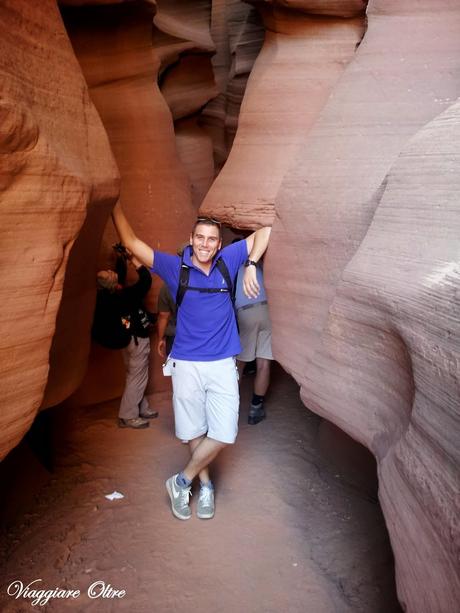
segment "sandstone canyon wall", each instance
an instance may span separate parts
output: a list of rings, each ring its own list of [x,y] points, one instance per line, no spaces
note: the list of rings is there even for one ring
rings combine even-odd
[[[252,71],[239,117],[239,127],[227,162],[208,192],[200,209],[203,214],[218,214],[224,221],[240,228],[249,229],[272,224],[275,216],[275,198],[283,178],[292,162],[306,132],[312,126],[360,41],[364,31],[364,14],[345,19],[342,15],[327,17],[289,11],[281,8],[263,7],[261,11],[266,28],[265,42]]]
[[[459,446],[460,282],[459,258],[460,214],[458,202],[460,161],[460,107],[458,103],[424,126],[405,146],[387,175],[373,220],[358,250],[345,269],[329,312],[316,360],[318,379],[306,394],[316,408],[369,447],[378,460],[381,504],[386,517],[396,560],[396,575],[400,600],[412,611],[455,612],[460,598],[459,554],[460,550]]]
[[[155,51],[161,59],[160,88],[173,116],[177,151],[190,180],[193,204],[197,208],[201,203],[211,184],[228,156],[238,123],[239,110],[249,74],[262,44],[264,32],[258,13],[254,8],[238,0],[206,0],[198,2],[164,0],[159,2],[154,21],[153,43]]]
[[[64,285],[67,263],[78,235],[88,217],[94,221],[87,232],[89,239],[84,268],[70,280],[72,287],[67,294],[72,304],[71,315],[65,326],[82,342],[81,356],[89,353],[89,336],[95,292],[94,285],[97,251],[90,243],[98,247],[105,220],[118,195],[118,174],[103,127],[92,103],[54,1],[31,3],[25,0],[6,1],[0,4],[0,29],[1,121],[0,134],[1,192],[0,222],[1,250],[1,295],[2,301],[0,374],[2,407],[0,414],[0,457],[4,456],[20,440],[31,424],[42,401],[49,371],[49,353]]]
[[[134,228],[144,240],[156,248],[173,252],[186,241],[198,207],[214,178],[216,153],[225,134],[228,88],[234,80],[234,58],[240,55],[241,40],[246,41],[247,15],[256,13],[252,7],[246,7],[242,17],[236,9],[241,3],[229,0],[221,5],[220,20],[235,17],[232,31],[238,33],[238,41],[231,45],[229,32],[225,30],[216,35],[213,23],[217,8],[210,2],[135,0],[121,3],[92,0],[60,0],[61,7],[68,32],[91,94],[108,134],[121,175],[121,201]],[[124,377],[120,353],[108,351],[94,344],[85,379],[70,403],[92,403],[121,395]],[[156,339],[152,338],[150,389],[160,390],[169,386],[169,381],[162,377],[159,358],[155,351]],[[57,378],[63,380],[72,356],[59,349],[56,341],[51,352]],[[223,103],[223,114],[217,127],[210,125],[208,108],[217,96]],[[103,243],[100,261],[104,266],[115,236],[109,222]],[[231,58],[220,66],[219,80],[212,62],[213,55],[221,55],[227,49]],[[248,73],[255,57],[253,37],[249,37],[251,53],[246,54],[244,67],[238,71]],[[149,303],[151,310],[156,310],[156,298],[161,281],[155,277]],[[64,399],[65,395],[51,401],[47,394],[48,405]]]
[[[91,96],[104,124],[120,171],[121,183],[120,200],[135,231],[149,244],[156,248],[174,252],[179,244],[187,239],[189,230],[196,213],[191,199],[189,178],[177,154],[173,123],[170,110],[157,85],[158,74],[165,58],[154,49],[152,40],[153,20],[158,7],[152,1],[135,1],[120,3],[81,2],[79,6],[67,6],[68,2],[61,2],[64,21],[75,52],[88,84]],[[92,403],[119,396],[123,389],[124,371],[120,353],[107,350],[95,345],[92,350],[89,367],[82,385],[73,401],[81,403]],[[100,261],[101,266],[105,266],[116,236],[110,221],[104,237]],[[152,350],[151,378],[158,388],[165,383],[159,372],[160,358]],[[156,299],[161,281],[155,278],[147,303],[152,311],[156,311]],[[62,355],[57,361],[62,363]]]
[[[106,263],[114,235],[106,221],[120,190],[112,149],[121,175],[121,200],[137,232],[153,246],[173,252],[187,235],[196,210],[206,193],[201,210],[243,229],[274,223],[265,272],[273,325],[275,357],[299,382],[304,403],[368,447],[377,458],[381,501],[395,554],[399,597],[408,612],[455,613],[460,602],[459,467],[459,218],[460,84],[460,5],[454,0],[372,0],[367,4],[360,0],[254,0],[255,9],[236,0],[197,1],[177,0],[110,2],[103,0],[63,0],[61,4],[77,63],[54,2],[5,1],[0,6],[1,127],[1,241],[3,314],[0,369],[3,406],[0,415],[0,458],[20,440],[41,405],[57,404],[76,389],[86,370],[96,267]],[[116,384],[100,376],[116,372],[112,354],[95,350],[80,400],[95,402],[120,392],[122,367]],[[236,127],[237,108],[262,40],[260,21],[266,26],[264,45],[250,76],[230,156],[214,183],[213,176],[225,162]],[[108,139],[90,97],[102,118]]]
[[[265,78],[275,66],[261,66],[268,59],[273,36],[267,36],[264,49],[254,68],[243,105],[240,125],[230,157],[206,198],[201,210],[220,215],[236,227],[255,227],[275,219],[265,271],[273,325],[275,356],[299,383],[305,404],[338,425],[374,452],[378,462],[380,496],[396,558],[398,592],[404,607],[413,612],[454,613],[460,601],[459,552],[459,378],[460,349],[459,308],[458,107],[448,109],[460,94],[460,7],[457,2],[374,1],[368,2],[366,35],[335,87],[333,80],[321,97],[314,117],[302,123],[306,101],[299,95],[297,119],[302,133],[290,141],[290,123],[280,133],[277,155],[265,156],[270,128],[245,119],[246,109],[264,109],[264,99],[253,85],[259,70]],[[357,3],[304,2],[263,2],[263,12],[287,24],[288,20],[277,6],[290,4],[305,13],[357,7]],[[282,146],[292,163],[287,167],[280,150]],[[250,163],[252,181],[242,180]]]

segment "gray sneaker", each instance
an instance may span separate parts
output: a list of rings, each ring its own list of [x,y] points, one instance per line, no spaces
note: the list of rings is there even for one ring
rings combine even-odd
[[[189,504],[189,498],[191,494],[191,486],[183,488],[179,487],[176,480],[177,474],[169,478],[165,483],[167,491],[171,500],[171,509],[174,516],[181,520],[186,520],[191,518],[191,510]]]
[[[199,496],[197,507],[197,517],[201,519],[210,519],[214,517],[215,510],[214,495],[214,489],[212,488],[201,486]]]

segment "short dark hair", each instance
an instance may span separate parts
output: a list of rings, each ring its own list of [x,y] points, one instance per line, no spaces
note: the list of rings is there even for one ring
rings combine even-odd
[[[219,237],[221,240],[222,236],[221,222],[213,218],[209,217],[203,217],[198,217],[194,224],[193,228],[192,229],[192,234],[193,236],[198,225],[204,224],[205,225],[209,225],[217,227],[219,231]]]

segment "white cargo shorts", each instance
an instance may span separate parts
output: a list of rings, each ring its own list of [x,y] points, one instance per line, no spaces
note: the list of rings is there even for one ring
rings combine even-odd
[[[173,402],[175,421],[175,431],[178,438],[184,441],[192,440],[206,434],[210,438],[224,443],[231,444],[235,442],[238,429],[239,395],[238,374],[234,357],[230,357],[221,360],[205,362],[182,360],[168,358],[168,369],[171,373],[173,388]]]

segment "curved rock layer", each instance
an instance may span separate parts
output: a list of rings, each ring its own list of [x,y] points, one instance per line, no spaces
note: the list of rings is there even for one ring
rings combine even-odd
[[[309,134],[292,167],[285,177],[276,200],[277,219],[272,238],[273,252],[280,250],[284,261],[301,261],[303,266],[288,269],[283,277],[268,279],[268,283],[281,294],[295,283],[300,290],[296,302],[301,319],[292,323],[284,321],[281,310],[273,309],[273,320],[278,329],[275,342],[278,358],[285,362],[306,390],[316,377],[311,368],[332,299],[342,272],[366,233],[378,202],[380,186],[391,165],[409,138],[455,100],[459,93],[459,8],[452,11],[452,3],[447,0],[422,13],[419,2],[406,1],[393,4],[394,14],[380,14],[382,2],[369,3],[367,33],[355,56],[322,112],[321,117]],[[298,335],[298,324],[307,335],[307,341]],[[300,339],[292,351],[292,338]],[[300,218],[308,220],[306,224],[298,224]]]
[[[331,420],[373,451],[378,461],[381,499],[395,554],[399,596],[409,612],[452,613],[459,603],[459,507],[458,490],[459,387],[458,236],[458,207],[454,204],[458,186],[458,110],[456,106],[429,124],[455,101],[460,93],[460,5],[450,1],[377,1],[369,2],[367,34],[326,103],[304,127],[292,165],[279,171],[279,191],[261,202],[261,194],[267,193],[279,165],[264,158],[267,138],[258,140],[264,146],[253,149],[253,158],[266,159],[264,165],[251,161],[252,180],[236,198],[248,160],[239,142],[252,143],[265,130],[269,135],[271,124],[244,123],[245,110],[252,105],[264,109],[259,89],[248,87],[234,150],[208,195],[201,210],[221,216],[234,226],[253,227],[270,221],[276,214],[266,266],[266,283],[270,297],[275,356],[300,383],[303,402]],[[277,143],[292,161],[289,139]],[[266,51],[265,46],[250,79],[255,78]]]
[[[90,94],[105,126],[121,175],[121,202],[133,227],[140,237],[153,247],[172,252],[187,239],[195,213],[191,200],[189,180],[176,152],[173,123],[169,109],[157,85],[161,59],[152,46],[152,32],[155,7],[152,2],[135,0],[125,3],[63,9],[63,17],[73,46],[89,87]],[[91,358],[91,368],[78,395],[89,402],[113,397],[119,394],[124,380],[115,380],[103,390],[98,388],[97,380],[101,387],[105,385],[95,361]],[[100,260],[100,266],[107,266],[112,243],[116,241],[116,235],[110,222],[107,228]],[[112,363],[114,372],[119,372],[121,358],[118,352],[108,352],[103,364]],[[161,283],[157,277],[147,303],[151,310],[156,310],[156,297]],[[152,375],[158,372],[159,357],[152,351]],[[67,352],[65,356],[59,356],[59,362],[71,359]],[[155,377],[158,384],[164,383],[161,378]]]
[[[154,7],[150,1],[132,1],[126,3],[64,10],[64,20],[77,57],[88,84],[91,96],[106,128],[122,178],[120,200],[134,228],[147,243],[157,248],[174,251],[178,242],[187,237],[194,214],[190,199],[189,182],[177,156],[170,112],[157,86],[157,76],[160,62],[153,50],[151,36]]]
[[[224,221],[237,227],[249,229],[272,224],[275,216],[274,202],[282,181],[308,131],[314,123],[347,64],[353,56],[364,30],[363,18],[343,19],[316,17],[277,9],[263,11],[264,21],[267,29],[264,45],[249,79],[239,119],[239,128],[227,162],[207,194],[200,210],[204,214],[214,214]]]
[[[264,5],[271,5],[275,7],[284,8],[301,11],[306,13],[320,15],[325,15],[348,18],[356,16],[362,13],[365,9],[367,5],[367,0],[275,0],[248,0],[255,4]]]
[[[186,0],[160,0],[154,20],[153,46],[161,61],[160,78],[160,89],[172,113],[175,123],[176,145],[180,159],[189,176],[192,190],[192,200],[195,208],[199,207],[216,174],[226,159],[237,127],[239,110],[248,76],[260,48],[263,37],[263,29],[255,9],[237,0],[204,0],[193,2]]]
[[[252,7],[240,0],[212,0],[211,19],[211,34],[216,46],[216,51],[212,59],[213,68],[219,93],[201,112],[200,123],[212,139],[214,147],[214,157],[216,174],[220,171],[230,152],[237,128],[240,109],[249,76],[263,44],[264,36],[264,28],[258,12]]]
[[[200,109],[218,94],[210,57],[215,48],[210,31],[211,1],[196,2],[164,0],[157,2],[132,0],[124,3],[83,2],[84,6],[73,7],[63,6],[63,16],[76,53],[90,88],[90,92],[107,130],[121,174],[121,200],[134,227],[142,238],[155,247],[174,252],[187,238],[195,213],[214,177],[213,146],[211,137],[200,125]],[[87,362],[77,345],[69,351],[65,334],[57,334],[51,353],[52,376],[43,405],[48,406],[64,400],[75,389],[74,378],[69,381],[68,372],[78,373],[81,381]],[[101,360],[101,348],[94,348],[85,380],[72,402],[92,402],[120,395],[124,377],[115,378],[108,386],[97,365]],[[152,351],[151,385],[157,390],[167,385],[160,372],[158,355]],[[100,266],[107,266],[111,245],[116,238],[109,223],[100,259]],[[111,362],[113,372],[122,372],[120,354],[111,352],[102,360],[105,365]],[[149,307],[156,311],[156,296],[159,282],[156,278],[150,299]],[[81,264],[81,253],[75,250],[75,271]],[[68,313],[60,312],[59,322],[69,322]],[[60,388],[56,389],[55,380],[60,380]]]
[[[0,339],[0,371],[2,406],[0,413],[0,459],[16,445],[30,426],[42,401],[49,370],[49,353],[62,294],[69,254],[87,216],[95,220],[94,226],[88,231],[94,244],[99,244],[103,222],[118,196],[118,175],[104,130],[88,94],[87,88],[62,24],[55,2],[48,0],[33,4],[25,0],[5,1],[0,4],[0,77],[2,81],[0,107],[1,204],[0,208],[2,317]],[[95,253],[90,249],[86,256],[86,268],[72,279],[72,312],[80,314],[77,322],[73,316],[67,324],[73,335],[84,333],[83,353],[88,352],[92,308],[86,308],[94,297],[94,284],[90,288],[96,268]]]
[[[384,189],[371,225],[356,254],[346,268],[331,307],[323,336],[323,346],[316,358],[321,374],[315,388],[317,395],[308,394],[324,413],[367,445],[378,459],[381,500],[396,557],[398,590],[401,601],[412,611],[454,612],[460,601],[460,527],[459,468],[460,308],[458,298],[460,294],[460,210],[458,204],[460,185],[460,102],[421,129],[403,150],[385,180]],[[436,560],[437,573],[433,574],[432,560]]]

